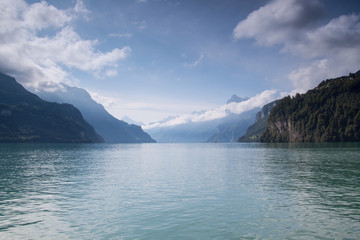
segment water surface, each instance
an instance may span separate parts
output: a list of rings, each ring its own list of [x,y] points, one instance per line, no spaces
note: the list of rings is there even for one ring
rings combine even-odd
[[[207,239],[360,239],[360,144],[354,144],[196,144],[0,144],[0,239]]]

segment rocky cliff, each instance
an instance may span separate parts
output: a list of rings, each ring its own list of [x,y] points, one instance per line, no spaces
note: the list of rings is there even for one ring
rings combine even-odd
[[[259,142],[261,134],[263,133],[267,125],[267,120],[272,108],[277,104],[278,100],[277,100],[263,106],[263,108],[256,115],[256,119],[254,124],[248,127],[245,134],[238,139],[238,142]]]

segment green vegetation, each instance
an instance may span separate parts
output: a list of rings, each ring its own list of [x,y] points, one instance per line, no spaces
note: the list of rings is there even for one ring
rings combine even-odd
[[[277,100],[263,106],[262,110],[256,114],[256,119],[255,123],[248,128],[245,134],[238,139],[238,142],[258,142],[260,141],[260,137],[266,128],[267,124],[267,120],[269,115],[272,108],[277,104],[278,100]]]
[[[26,90],[12,78],[4,74],[0,73],[0,142],[103,142],[102,138],[94,131],[93,127],[84,120],[80,112],[76,108],[69,104],[60,104],[47,102]]]
[[[260,141],[260,137],[267,125],[267,118],[261,118],[248,128],[245,134],[246,135],[244,135],[238,139],[238,142],[258,142]]]
[[[319,86],[305,94],[298,94],[294,97],[289,96],[282,99],[272,110],[268,119],[268,123],[266,128],[260,139],[263,142],[343,142],[360,141],[360,76],[359,72],[355,74],[351,74],[347,77],[341,77],[334,79],[323,81]]]

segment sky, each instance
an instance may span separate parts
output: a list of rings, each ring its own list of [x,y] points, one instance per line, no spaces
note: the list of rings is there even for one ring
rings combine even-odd
[[[178,116],[176,122],[209,120],[220,117],[229,112],[237,112],[250,106],[260,106],[274,99],[297,92],[303,93],[314,87],[323,80],[355,72],[360,69],[360,2],[356,0],[221,0],[194,1],[190,0],[66,0],[62,1],[0,0],[0,71],[13,76],[26,87],[52,90],[61,87],[61,83],[84,88],[115,117],[127,116],[136,121],[147,123],[156,122],[169,116]],[[248,103],[224,105],[233,94],[250,98]],[[193,116],[192,111],[209,110]]]

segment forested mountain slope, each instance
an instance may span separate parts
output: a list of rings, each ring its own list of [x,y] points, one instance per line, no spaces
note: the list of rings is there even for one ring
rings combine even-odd
[[[282,99],[272,110],[269,117],[266,128],[260,139],[263,142],[343,142],[360,141],[360,74],[358,72],[354,74],[324,81],[318,85],[315,89],[309,91],[305,94],[298,94],[294,97],[289,96]]]
[[[98,142],[103,142],[103,140],[95,131],[93,127],[84,120],[80,111],[70,104],[63,104],[51,103],[43,100],[28,91],[13,78],[0,72],[0,142],[64,142],[69,143]]]

